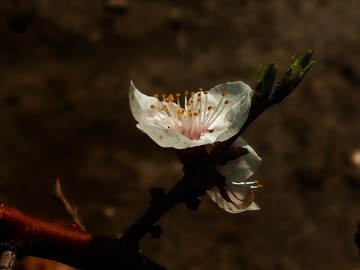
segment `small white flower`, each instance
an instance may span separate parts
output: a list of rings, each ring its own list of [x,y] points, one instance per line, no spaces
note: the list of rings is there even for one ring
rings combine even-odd
[[[216,186],[209,190],[207,192],[211,199],[227,212],[234,213],[239,213],[248,210],[257,210],[261,208],[253,201],[253,189],[261,187],[257,181],[247,181],[250,176],[256,171],[261,164],[262,160],[250,146],[240,137],[234,142],[233,147],[245,147],[249,152],[247,154],[222,166],[217,166],[216,169],[225,179],[225,186]]]
[[[181,149],[210,144],[227,140],[236,134],[240,129],[246,120],[251,106],[251,98],[253,91],[248,85],[239,81],[235,81],[218,85],[208,91],[203,91],[172,95],[164,95],[151,97],[140,92],[131,81],[129,92],[129,98],[131,110],[135,118],[138,122],[137,127],[144,132],[158,144],[163,147],[172,147],[177,149]]]

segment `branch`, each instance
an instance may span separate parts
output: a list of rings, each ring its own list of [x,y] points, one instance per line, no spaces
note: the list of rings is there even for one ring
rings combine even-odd
[[[153,262],[142,253],[137,245],[129,246],[117,236],[105,236],[93,235],[87,232],[53,223],[25,214],[14,208],[0,204],[0,254],[16,253],[19,260],[28,256],[32,256],[60,262],[73,267],[87,270],[110,269],[133,269],[164,270],[164,268]]]
[[[185,203],[191,195],[190,193],[197,184],[194,180],[202,177],[202,176],[207,170],[210,165],[205,162],[200,168],[191,171],[185,174],[169,192],[165,195],[159,198],[153,199],[151,205],[143,215],[131,226],[124,232],[121,238],[127,242],[132,243],[138,243],[146,234],[151,232],[155,223],[172,208],[176,205],[180,203]]]
[[[79,268],[83,267],[83,262],[86,257],[86,250],[93,236],[88,233],[45,221],[25,214],[12,207],[0,204],[0,246],[2,250],[15,250],[19,258],[30,256],[44,258],[60,262]]]

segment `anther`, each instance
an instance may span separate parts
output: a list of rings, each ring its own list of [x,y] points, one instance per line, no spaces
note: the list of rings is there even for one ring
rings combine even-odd
[[[222,96],[225,97],[223,96],[227,96],[227,92],[222,92]]]
[[[172,102],[174,101],[174,96],[170,94],[168,97],[168,100]]]
[[[155,105],[151,105],[150,108],[152,109],[156,109],[156,106]]]
[[[262,186],[264,185],[260,184],[258,180],[254,180],[255,185],[260,188],[264,187]]]
[[[230,103],[230,101],[229,100],[225,100],[224,104],[226,105]]]

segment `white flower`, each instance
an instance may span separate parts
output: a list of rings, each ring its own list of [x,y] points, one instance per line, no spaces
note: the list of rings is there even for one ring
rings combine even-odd
[[[129,98],[131,110],[135,118],[138,122],[137,127],[144,132],[158,144],[163,147],[172,147],[177,149],[181,149],[210,144],[219,141],[224,141],[235,135],[240,129],[246,120],[248,115],[251,104],[252,89],[246,84],[239,81],[235,81],[218,85],[208,91],[190,92],[192,93],[184,92],[183,102],[179,101],[182,95],[178,94],[174,95],[148,96],[140,92],[131,81],[129,92]]]
[[[256,188],[261,187],[257,181],[246,181],[258,168],[261,164],[262,160],[250,146],[240,137],[234,142],[233,147],[244,147],[249,151],[247,154],[222,166],[217,166],[216,169],[225,179],[225,186],[216,186],[207,192],[211,199],[227,212],[234,213],[239,213],[246,210],[256,210],[260,209],[257,204],[253,200],[253,189]]]

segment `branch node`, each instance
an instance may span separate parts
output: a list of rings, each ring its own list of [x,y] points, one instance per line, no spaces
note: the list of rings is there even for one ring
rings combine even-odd
[[[155,225],[150,228],[150,232],[149,232],[152,237],[156,239],[160,239],[163,232],[160,226],[159,225]]]
[[[201,200],[195,197],[193,198],[189,198],[184,202],[186,206],[189,210],[199,210],[200,206],[201,202],[202,204]]]

